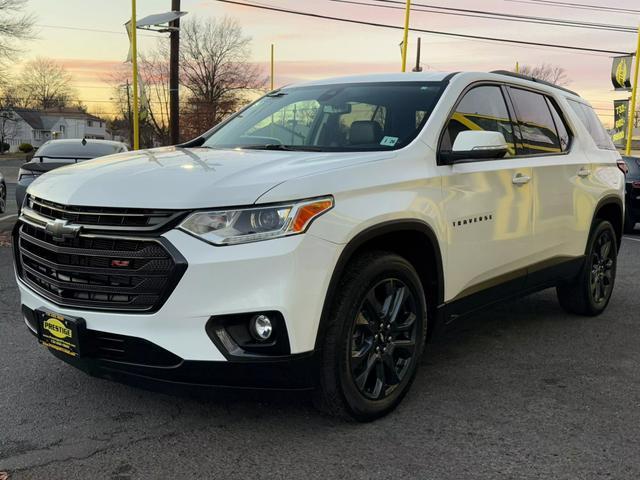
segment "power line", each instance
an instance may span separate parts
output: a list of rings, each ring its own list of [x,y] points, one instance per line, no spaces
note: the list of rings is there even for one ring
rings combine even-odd
[[[465,9],[461,8],[445,7],[437,5],[413,3],[413,7],[421,7],[430,9],[428,10],[423,10],[416,8],[412,8],[412,10],[424,12],[479,18],[548,25],[579,28],[585,28],[635,34],[637,30],[632,26],[581,21],[524,15],[478,10]],[[379,3],[404,5],[404,2],[397,0],[371,0]],[[331,1],[345,3],[355,3],[348,0],[327,0]],[[386,4],[386,8],[404,9],[406,7],[393,7]],[[375,5],[371,4],[370,6],[383,7],[383,5]]]
[[[610,6],[586,4],[551,0],[504,0],[507,1],[517,3],[540,4],[547,6],[563,7],[566,8],[588,10],[603,11],[617,13],[626,13],[639,14],[640,10],[638,10],[623,8]]]
[[[122,35],[127,35],[126,31],[118,31],[98,29],[91,28],[77,27],[66,26],[56,25],[36,24],[34,25],[41,28],[58,29],[62,30],[83,31],[95,33],[113,34]],[[158,38],[157,35],[141,34],[139,32],[138,36],[141,36],[153,38]]]
[[[477,40],[485,40],[520,45],[537,46],[593,53],[600,53],[618,55],[626,55],[628,52],[617,51],[574,46],[527,41],[457,33],[413,28],[412,26],[411,31],[429,34],[470,39]],[[287,9],[263,5],[252,4],[234,0],[212,0],[214,1],[265,10],[314,18],[361,25],[398,30],[403,30],[401,26],[390,25],[373,22],[349,19]]]

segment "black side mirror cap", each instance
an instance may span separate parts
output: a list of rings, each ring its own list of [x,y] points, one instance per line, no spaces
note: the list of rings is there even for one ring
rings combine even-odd
[[[439,154],[440,164],[451,165],[457,163],[474,161],[479,160],[503,159],[508,152],[506,148],[502,149],[488,149],[464,151],[441,151]]]

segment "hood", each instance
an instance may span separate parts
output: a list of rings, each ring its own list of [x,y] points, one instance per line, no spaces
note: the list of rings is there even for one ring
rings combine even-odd
[[[62,204],[84,206],[172,209],[186,209],[246,205],[254,203],[260,196],[275,186],[294,178],[311,175],[359,163],[365,163],[395,156],[393,152],[362,152],[330,153],[242,150],[217,150],[202,148],[165,147],[157,149],[129,152],[103,157],[56,169],[39,178],[30,185],[28,194]]]

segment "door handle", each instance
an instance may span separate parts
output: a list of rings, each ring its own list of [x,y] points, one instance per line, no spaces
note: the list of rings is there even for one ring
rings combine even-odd
[[[577,173],[579,177],[587,177],[591,174],[591,170],[590,169],[586,167],[582,167]]]
[[[513,176],[512,181],[512,183],[519,186],[524,185],[530,182],[531,178],[530,176],[521,174],[522,173],[517,173]]]

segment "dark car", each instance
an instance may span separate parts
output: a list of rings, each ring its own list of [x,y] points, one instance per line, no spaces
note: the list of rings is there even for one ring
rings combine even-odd
[[[32,159],[20,168],[16,188],[16,199],[19,211],[22,205],[27,188],[37,177],[56,168],[86,160],[117,153],[128,151],[126,144],[114,141],[91,139],[62,139],[48,141],[39,147]]]
[[[1,172],[0,174],[0,214],[5,212],[6,208],[6,201],[7,193],[6,182]]]
[[[624,156],[623,157],[628,169],[626,175],[625,210],[625,233],[633,233],[636,223],[640,222],[640,157]]]

